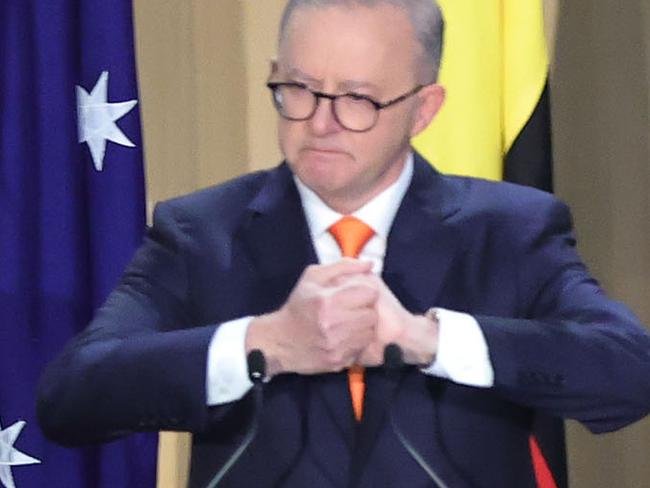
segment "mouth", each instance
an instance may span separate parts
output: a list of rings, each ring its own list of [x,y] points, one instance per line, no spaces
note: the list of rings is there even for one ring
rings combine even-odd
[[[336,148],[324,147],[307,147],[303,150],[306,152],[309,152],[321,155],[340,155],[347,154],[346,152]]]

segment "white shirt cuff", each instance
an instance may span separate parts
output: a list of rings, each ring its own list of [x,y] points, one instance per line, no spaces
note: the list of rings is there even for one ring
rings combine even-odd
[[[253,317],[245,317],[221,324],[217,329],[212,338],[209,345],[207,360],[206,391],[207,405],[212,406],[232,402],[240,399],[252,388],[252,383],[249,378],[245,347],[245,341],[248,328]]]
[[[494,383],[494,372],[489,356],[488,346],[482,331],[475,318],[468,314],[437,308],[436,311],[439,323],[438,340],[438,349],[434,363],[430,366],[421,370],[423,373],[447,379],[460,384],[477,387],[492,387]]]

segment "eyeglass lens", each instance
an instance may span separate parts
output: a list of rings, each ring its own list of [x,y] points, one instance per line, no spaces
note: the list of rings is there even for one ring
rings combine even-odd
[[[362,131],[370,129],[375,123],[377,118],[377,109],[369,100],[352,95],[337,96],[333,101],[333,109],[336,119],[344,128],[355,131]],[[276,88],[275,99],[276,105],[284,117],[294,120],[305,120],[313,116],[319,102],[317,95],[302,86],[280,86]]]

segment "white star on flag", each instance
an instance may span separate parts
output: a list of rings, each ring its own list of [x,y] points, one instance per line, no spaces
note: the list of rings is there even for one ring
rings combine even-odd
[[[27,455],[13,447],[14,444],[26,423],[20,420],[4,430],[0,427],[0,483],[6,488],[15,488],[15,486],[11,470],[11,466],[38,464],[42,461]]]
[[[120,129],[115,122],[132,110],[138,102],[134,100],[112,103],[107,102],[108,83],[109,73],[105,70],[100,76],[95,86],[89,94],[82,86],[76,85],[77,101],[79,143],[87,143],[90,149],[95,169],[102,172],[107,141],[111,141],[126,147],[136,147],[131,141]]]

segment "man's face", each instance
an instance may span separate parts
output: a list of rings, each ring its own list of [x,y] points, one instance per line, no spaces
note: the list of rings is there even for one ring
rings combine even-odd
[[[412,90],[420,81],[415,72],[422,52],[406,14],[393,6],[380,4],[374,7],[304,7],[294,11],[281,46],[278,62],[271,77],[273,81],[289,81],[305,83],[311,89],[331,94],[356,93],[366,95],[382,103]],[[291,121],[279,118],[279,139],[281,150],[295,174],[333,208],[343,213],[354,211],[395,181],[401,172],[409,147],[410,138],[426,126],[421,113],[425,98],[424,91],[440,87],[427,87],[419,94],[381,111],[376,125],[367,132],[357,133],[344,129],[332,115],[331,101],[322,98],[313,117],[305,121]]]

